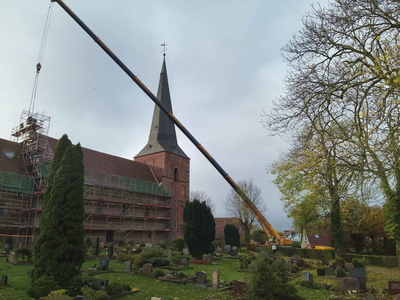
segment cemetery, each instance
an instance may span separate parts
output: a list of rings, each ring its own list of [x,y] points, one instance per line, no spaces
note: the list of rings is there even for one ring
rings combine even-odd
[[[203,259],[194,259],[185,248],[182,252],[169,246],[162,248],[157,245],[146,245],[129,252],[125,249],[128,245],[113,248],[117,251],[109,252],[106,244],[96,258],[89,253],[81,269],[85,284],[82,290],[82,299],[175,299],[250,299],[246,295],[246,288],[255,277],[259,276],[268,286],[269,280],[263,278],[263,274],[259,269],[258,261],[270,261],[272,266],[284,270],[288,277],[288,284],[297,290],[297,299],[344,299],[395,299],[400,292],[400,269],[368,265],[363,265],[363,261],[355,259],[351,262],[340,259],[327,259],[303,258],[299,255],[285,256],[279,250],[274,254],[267,248],[258,252],[250,251],[244,247],[235,248],[235,256],[230,247],[216,247],[214,253],[203,255]],[[27,274],[32,265],[28,260],[22,264],[17,262],[23,260],[14,253],[22,252],[12,248],[8,255],[3,254],[0,258],[0,299],[33,299],[28,296],[27,290],[30,280]],[[46,299],[74,299],[66,295],[59,298],[60,291],[54,291]]]

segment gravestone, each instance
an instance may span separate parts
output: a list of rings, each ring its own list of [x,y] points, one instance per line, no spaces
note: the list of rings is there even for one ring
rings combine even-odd
[[[206,282],[207,274],[203,271],[199,271],[201,272],[196,272],[195,276],[196,278],[196,282],[199,284],[205,284]]]
[[[400,294],[400,281],[389,281],[388,284],[388,291],[389,295],[395,295]]]
[[[130,261],[126,261],[125,260],[124,265],[123,271],[127,272],[131,272],[131,268],[132,262]]]
[[[172,251],[170,248],[167,253],[167,257],[170,258],[172,257]]]
[[[108,285],[108,280],[106,279],[92,278],[92,283],[93,289],[98,290],[106,290]]]
[[[328,276],[336,276],[335,271],[336,270],[332,267],[325,267],[325,275]]]
[[[151,248],[152,246],[152,244],[151,243],[147,243],[146,242],[145,247]]]
[[[366,291],[367,289],[366,284],[367,282],[366,277],[357,277],[357,279],[359,282],[361,291]]]
[[[233,293],[237,295],[243,295],[245,293],[246,283],[247,282],[236,280],[234,280],[233,283]]]
[[[156,297],[151,297],[151,300],[162,300],[162,298]]]
[[[212,261],[212,259],[211,255],[207,254],[203,254],[202,259],[207,261],[210,262]]]
[[[108,270],[109,260],[109,259],[102,258],[101,260],[100,258],[100,270],[104,271]]]
[[[400,300],[400,294],[398,294],[395,298],[395,300]]]
[[[362,277],[366,277],[366,272],[365,268],[351,268],[353,269],[349,269],[349,277],[353,277],[355,278]]]
[[[236,246],[232,246],[232,250],[236,251],[238,247]]]
[[[8,256],[10,249],[10,245],[9,244],[5,244],[4,247],[5,254],[7,254]]]
[[[313,282],[313,275],[309,272],[303,272],[304,280],[310,282],[314,283]]]
[[[219,289],[219,279],[220,271],[217,269],[213,269],[212,272],[212,288],[215,289]]]
[[[216,249],[216,252],[220,253],[221,251],[222,253],[222,249],[219,245]]]
[[[348,291],[359,292],[361,291],[360,284],[357,278],[345,277],[340,281],[338,281],[338,285],[337,286],[339,290],[344,291]]]
[[[189,267],[189,259],[185,257],[184,256],[181,260],[180,264],[184,266],[185,267]]]
[[[231,246],[229,245],[225,245],[225,247],[224,247],[227,252],[228,250],[228,253],[231,249]]]
[[[2,277],[2,285],[6,286],[8,282],[8,276],[3,274]]]
[[[183,249],[183,253],[184,255],[188,255],[189,253],[189,252],[188,248],[184,248],[186,249]]]
[[[151,263],[147,263],[143,265],[143,274],[146,275],[150,275],[152,273],[153,269],[153,265]]]
[[[16,257],[15,252],[11,252],[8,257],[8,262],[12,264],[13,264],[17,261]]]

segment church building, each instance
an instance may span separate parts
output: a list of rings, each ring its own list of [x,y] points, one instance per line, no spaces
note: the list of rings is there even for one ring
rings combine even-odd
[[[103,243],[109,242],[128,241],[157,243],[162,240],[183,236],[180,229],[184,204],[189,198],[190,168],[190,159],[178,145],[174,124],[168,118],[159,108],[155,106],[148,142],[142,150],[131,160],[114,156],[83,147],[85,172],[84,195],[85,217],[84,224],[86,236],[95,241],[98,236]],[[50,117],[41,114],[24,111],[21,116],[20,125],[11,130],[14,141],[0,139],[0,240],[10,236],[19,243],[31,244],[38,235],[40,228],[41,205],[46,187],[46,181],[50,164],[57,140],[48,136]],[[165,58],[164,56],[160,77],[157,98],[172,111]]]

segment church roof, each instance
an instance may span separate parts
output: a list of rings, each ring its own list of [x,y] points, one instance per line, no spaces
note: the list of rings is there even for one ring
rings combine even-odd
[[[85,167],[85,173],[114,175],[128,178],[157,183],[162,181],[161,172],[159,168],[142,163],[127,159],[111,155],[86,148],[82,147],[84,167]],[[21,155],[21,145],[22,144],[6,140],[0,138],[0,171],[2,171],[24,175],[26,175],[26,172],[23,167],[23,163]],[[50,137],[47,138],[50,146],[54,151],[58,140]]]
[[[155,106],[153,116],[148,143],[146,145],[136,156],[137,157],[143,156],[165,151],[173,153],[187,158],[187,156],[179,146],[177,140],[174,124],[156,104]],[[167,70],[164,56],[160,77],[157,95],[157,98],[165,105],[168,110],[172,112],[172,107],[168,82]]]

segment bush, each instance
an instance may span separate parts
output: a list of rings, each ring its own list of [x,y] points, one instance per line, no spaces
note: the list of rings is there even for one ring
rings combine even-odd
[[[151,276],[155,278],[158,277],[164,276],[165,274],[163,270],[159,268],[155,268],[152,273]]]
[[[82,275],[77,275],[73,277],[68,281],[68,290],[67,294],[70,296],[75,297],[80,294],[81,294],[81,289],[83,285],[83,282]]]
[[[61,300],[70,300],[74,299],[74,298],[65,294],[65,292],[68,290],[63,289],[59,289],[61,290],[52,291],[48,296],[40,298],[42,299],[40,300],[56,300],[54,299]]]
[[[87,237],[85,241],[87,248],[89,248],[91,247],[91,240],[88,236],[88,239]]]
[[[87,286],[83,286],[81,289],[82,293],[82,295],[89,299],[92,299],[94,295],[95,291],[95,290]]]
[[[113,295],[118,295],[124,292],[132,290],[129,284],[127,284],[113,283],[108,285],[106,290],[107,294],[112,296]]]
[[[185,246],[185,242],[184,238],[180,237],[182,238],[177,238],[173,240],[172,241],[172,245],[173,249],[175,249],[177,251],[182,252]]]
[[[89,299],[94,300],[109,300],[110,298],[108,294],[106,294],[108,293],[102,290],[99,290],[94,293],[92,298]]]
[[[353,258],[352,260],[352,264],[353,264],[355,268],[363,268],[365,266],[362,260],[362,259],[357,258]]]
[[[364,265],[368,265],[383,266],[387,268],[393,268],[397,267],[398,263],[397,257],[395,256],[384,256],[366,255],[362,255],[346,253],[347,254],[342,254],[342,256],[345,260],[347,262],[351,262],[353,258],[356,258],[361,259],[364,261]]]
[[[344,268],[343,267],[339,267],[337,268],[336,269],[336,277],[346,277],[346,272]]]
[[[15,252],[17,259],[22,257],[22,259],[25,259],[25,256],[29,262],[30,261],[32,257],[33,253],[32,254],[32,249],[28,246],[24,246],[16,249]]]
[[[150,263],[154,266],[152,267],[157,267],[168,266],[169,264],[169,260],[167,258],[153,257],[149,259],[148,258],[147,263]]]
[[[167,247],[170,243],[168,240],[162,240],[162,241],[158,243],[158,246],[163,249],[166,249]]]
[[[147,264],[147,260],[153,257],[162,257],[163,255],[163,253],[161,249],[156,247],[151,247],[149,248],[144,248],[144,250],[139,254],[135,256],[134,262],[138,267],[142,267],[146,262]]]
[[[56,280],[52,277],[46,275],[39,278],[32,283],[28,290],[28,295],[36,299],[47,296],[51,291],[59,290],[61,288],[60,287]]]
[[[118,262],[119,261],[121,262],[128,261],[132,261],[132,263],[135,259],[137,255],[133,254],[119,253],[116,258]]]
[[[282,258],[274,261],[268,260],[260,260],[256,261],[254,270],[251,274],[251,278],[245,293],[245,298],[250,300],[263,299],[284,299],[289,300],[291,299],[296,300],[301,299],[297,293],[295,287],[289,284],[289,274],[287,268],[285,268],[285,262]]]

